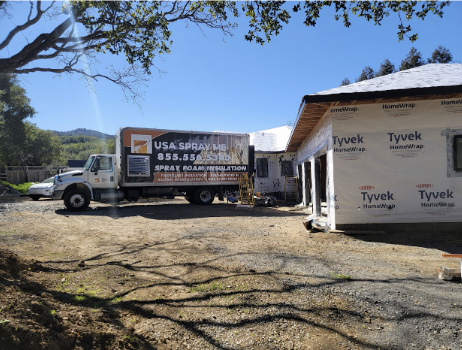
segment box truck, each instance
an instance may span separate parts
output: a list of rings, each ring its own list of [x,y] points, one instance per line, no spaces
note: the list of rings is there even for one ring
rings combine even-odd
[[[124,200],[136,202],[139,198],[172,197],[183,194],[190,203],[211,204],[216,196],[222,201],[224,192],[238,190],[240,175],[253,173],[254,149],[249,145],[249,134],[166,130],[127,127],[119,129],[115,137],[115,146],[116,154],[92,154],[81,171],[73,171],[55,176],[53,190],[53,199],[63,199],[68,210],[86,210],[91,200],[101,202],[117,204]]]

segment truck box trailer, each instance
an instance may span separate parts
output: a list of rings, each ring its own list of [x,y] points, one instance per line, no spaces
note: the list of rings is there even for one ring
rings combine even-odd
[[[90,200],[118,204],[121,200],[135,201],[140,198],[171,197],[182,195],[190,202],[200,204],[211,204],[217,194],[222,201],[224,192],[238,190],[240,175],[253,173],[254,149],[249,145],[249,134],[166,130],[127,127],[119,129],[115,137],[116,154],[96,154],[89,157],[82,171],[75,171],[55,176],[53,191],[53,199],[63,199],[68,210],[84,210],[89,204]]]

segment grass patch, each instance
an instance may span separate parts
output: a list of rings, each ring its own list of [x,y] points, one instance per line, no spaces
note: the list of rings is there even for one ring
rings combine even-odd
[[[123,336],[124,340],[126,340],[130,342],[136,342],[137,338],[135,336],[131,335],[125,335]]]
[[[17,185],[12,184],[5,181],[0,181],[0,184],[8,186],[13,188],[14,189],[15,189],[23,194],[27,194],[27,190],[33,183],[29,182]]]
[[[110,298],[109,303],[114,304],[120,303],[122,301],[122,297],[115,297],[111,299]]]
[[[75,297],[74,295],[74,300],[79,302],[84,301],[86,300],[86,296],[80,295],[76,295]]]

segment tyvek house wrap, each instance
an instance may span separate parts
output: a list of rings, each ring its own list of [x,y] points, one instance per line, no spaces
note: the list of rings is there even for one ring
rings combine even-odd
[[[462,133],[462,99],[443,100],[412,101],[331,108],[329,114],[332,121],[332,134],[331,151],[333,155],[335,193],[333,198],[336,224],[371,223],[453,222],[461,221],[462,195],[462,173],[453,171],[453,135]]]

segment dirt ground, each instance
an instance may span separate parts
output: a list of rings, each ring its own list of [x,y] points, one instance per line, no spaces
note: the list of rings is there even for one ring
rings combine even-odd
[[[275,208],[240,208],[220,202],[207,206],[192,205],[181,199],[133,203],[116,206],[93,203],[86,212],[76,213],[66,211],[62,202],[45,199],[34,202],[25,197],[2,196],[0,200],[0,350],[117,349],[317,349],[462,349],[462,282],[439,280],[437,271],[440,266],[459,267],[459,260],[441,257],[441,252],[462,253],[462,234],[389,233],[380,235],[346,235],[306,231],[301,222],[307,215],[301,208],[286,206]]]

